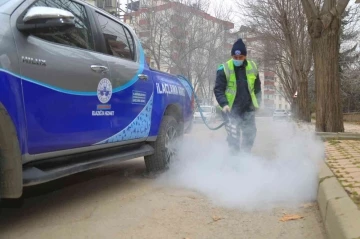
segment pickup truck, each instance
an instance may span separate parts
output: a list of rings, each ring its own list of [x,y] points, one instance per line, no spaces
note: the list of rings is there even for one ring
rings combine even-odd
[[[173,146],[191,127],[194,109],[194,98],[191,87],[184,78],[151,69],[146,62],[143,48],[133,29],[110,14],[83,1],[73,0],[0,0],[0,195],[1,199],[14,199],[21,198],[24,187],[44,183],[73,174],[135,158],[144,157],[147,172],[163,171],[176,156],[176,151]]]

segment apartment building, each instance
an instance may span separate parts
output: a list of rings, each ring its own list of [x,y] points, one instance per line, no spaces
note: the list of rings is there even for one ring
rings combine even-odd
[[[237,39],[238,37],[242,38],[247,47],[247,58],[254,60],[257,64],[259,68],[259,76],[261,80],[262,90],[262,111],[270,113],[276,108],[276,94],[275,77],[276,77],[275,73],[271,70],[273,66],[269,65],[269,61],[266,60],[266,55],[263,51],[264,47],[263,47],[261,39],[258,38],[249,27],[241,26],[239,31],[235,34]]]
[[[212,90],[216,75],[216,69],[218,65],[228,59],[230,55],[231,46],[226,42],[227,38],[226,35],[235,27],[233,23],[219,19],[201,10],[201,8],[195,4],[191,5],[187,5],[177,2],[166,0],[141,0],[139,3],[139,8],[125,14],[124,21],[134,28],[143,44],[149,65],[154,68],[174,74],[181,74],[181,72],[187,72],[187,76],[196,87],[198,97],[204,100],[204,102],[211,102],[214,100]],[[196,69],[204,66],[194,67],[208,62],[206,73],[201,73]],[[198,90],[199,85],[194,83],[201,78],[201,86],[204,90]],[[210,58],[211,63],[208,63]]]
[[[185,5],[180,3],[167,0],[141,0],[139,3],[139,8],[134,11],[131,11],[125,14],[124,19],[126,23],[134,27],[139,37],[144,43],[150,40],[157,42],[162,41],[162,45],[167,46],[167,50],[162,47],[161,51],[168,53],[171,52],[171,58],[173,59],[179,57],[179,49],[175,49],[179,46],[184,45],[188,37],[194,37],[194,28],[197,27],[199,37],[204,36],[201,34],[210,34],[212,30],[219,29],[219,25],[224,30],[223,35],[219,39],[218,44],[222,44],[226,48],[225,38],[226,39],[225,35],[229,30],[234,28],[234,24],[230,22],[221,20],[212,16],[205,12],[200,10],[195,4],[191,6]],[[175,67],[172,67],[170,62],[163,62],[160,66],[160,70],[175,73]],[[150,66],[155,67],[155,57],[148,53]],[[166,28],[171,27],[171,31],[166,33],[160,29],[161,27]],[[172,37],[165,36],[164,34],[171,34]],[[188,21],[191,16],[192,22]],[[206,30],[210,32],[201,32]]]
[[[120,0],[83,0],[94,6],[96,6],[118,17],[121,17]]]
[[[291,108],[291,104],[287,101],[285,97],[285,93],[283,87],[280,83],[280,82],[276,76],[275,81],[275,88],[276,92],[274,96],[274,99],[275,109],[289,110],[290,112]]]

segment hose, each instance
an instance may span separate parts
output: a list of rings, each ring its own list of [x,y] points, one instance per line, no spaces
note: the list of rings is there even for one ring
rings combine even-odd
[[[187,82],[191,89],[194,95],[194,99],[197,105],[202,119],[204,123],[207,127],[210,130],[214,130],[212,131],[218,130],[224,126],[225,126],[226,122],[221,123],[220,125],[216,127],[212,127],[208,125],[204,116],[203,117],[203,113],[199,103],[199,101],[196,94],[194,89],[192,85],[187,79],[187,78],[181,75],[176,76],[182,79]]]

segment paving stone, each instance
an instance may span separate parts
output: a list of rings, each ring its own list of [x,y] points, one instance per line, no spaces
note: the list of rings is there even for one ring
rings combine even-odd
[[[342,165],[331,165],[329,162],[329,166],[335,170],[344,170],[349,168],[350,169],[359,169],[360,171],[360,168],[355,164],[348,165],[345,167]]]
[[[360,173],[360,168],[357,168],[356,166],[354,167],[345,167],[347,168],[343,171],[350,173]]]
[[[337,178],[339,182],[344,183],[349,183],[356,182],[345,178]]]
[[[359,178],[360,180],[360,172],[352,172],[348,174],[355,178]]]
[[[360,187],[356,187],[355,189],[354,187],[354,191],[358,194],[356,195],[360,195]]]
[[[345,167],[351,166],[349,167],[356,165],[356,163],[348,161],[338,161],[340,162],[336,162],[338,166],[341,166],[347,168]]]
[[[342,187],[350,194],[353,196],[360,195],[360,141],[348,140],[336,141],[336,144],[326,144],[326,152],[327,158],[326,160],[331,170],[334,174]]]

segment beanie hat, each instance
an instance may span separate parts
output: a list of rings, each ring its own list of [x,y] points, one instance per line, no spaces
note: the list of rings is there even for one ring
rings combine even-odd
[[[246,56],[247,54],[246,46],[245,45],[241,38],[239,39],[234,43],[231,51],[231,55],[242,55]]]

